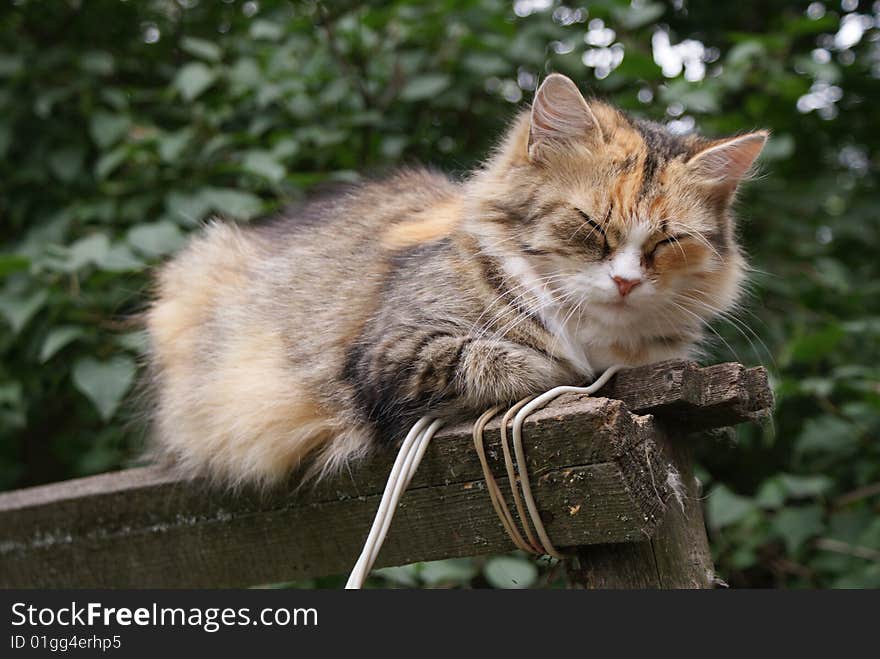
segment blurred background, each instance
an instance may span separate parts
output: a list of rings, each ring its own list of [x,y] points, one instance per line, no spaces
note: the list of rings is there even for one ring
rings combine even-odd
[[[741,194],[739,232],[755,267],[749,300],[737,317],[715,323],[711,361],[737,360],[770,368],[778,401],[773,422],[696,448],[717,572],[733,587],[880,587],[880,231],[880,2],[751,0],[733,2],[616,0],[567,5],[551,0],[452,0],[433,2],[285,2],[269,0],[12,0],[0,13],[0,490],[113,470],[128,464],[145,435],[134,396],[144,336],[125,319],[145,307],[149,269],[181,247],[188,233],[214,212],[248,222],[326,182],[348,181],[418,160],[461,176],[480,159],[548,71],[566,72],[585,89],[639,115],[663,121],[677,134],[698,130],[714,137],[761,127],[773,130],[759,177]],[[560,570],[515,555],[441,562],[380,571],[375,586],[562,586]],[[339,579],[329,578],[298,585],[339,586]]]

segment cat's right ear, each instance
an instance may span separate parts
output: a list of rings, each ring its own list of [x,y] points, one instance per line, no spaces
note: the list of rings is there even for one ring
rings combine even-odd
[[[546,78],[536,92],[532,107],[528,145],[529,159],[534,160],[539,158],[543,147],[549,144],[557,144],[580,140],[602,139],[601,127],[595,115],[575,84],[566,76],[553,73]]]

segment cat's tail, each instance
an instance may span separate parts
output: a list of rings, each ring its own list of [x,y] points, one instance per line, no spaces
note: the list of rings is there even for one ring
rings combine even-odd
[[[332,472],[366,452],[372,442],[364,428],[327,410],[289,359],[283,336],[274,324],[258,317],[254,310],[249,268],[260,261],[259,245],[234,225],[215,223],[159,272],[155,301],[145,316],[151,349],[150,370],[154,382],[152,455],[187,477],[204,477],[226,486],[254,485],[268,487],[286,481],[291,473],[309,465],[300,475],[318,477]]]

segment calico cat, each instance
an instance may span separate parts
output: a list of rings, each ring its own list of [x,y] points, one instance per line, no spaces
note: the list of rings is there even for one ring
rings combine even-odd
[[[225,484],[271,486],[306,464],[303,475],[318,477],[334,472],[384,442],[395,441],[419,416],[467,415],[563,384],[581,384],[612,364],[637,365],[693,355],[707,321],[736,302],[746,267],[736,239],[730,208],[737,185],[747,177],[768,136],[762,131],[719,140],[673,135],[663,125],[633,118],[601,101],[587,102],[570,79],[553,73],[538,88],[530,111],[522,112],[486,163],[461,183],[424,168],[404,171],[383,182],[365,183],[340,196],[311,203],[297,213],[255,228],[214,221],[158,273],[156,297],[147,315],[156,398],[156,448],[186,475],[207,477]]]

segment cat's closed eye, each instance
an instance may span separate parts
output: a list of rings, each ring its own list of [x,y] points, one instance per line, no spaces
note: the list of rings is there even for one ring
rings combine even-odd
[[[605,257],[611,252],[606,233],[602,226],[594,220],[593,220],[591,216],[581,209],[577,209],[578,212],[584,220],[589,225],[590,230],[587,236],[594,238],[601,243],[602,249],[602,256]]]
[[[668,236],[657,241],[651,248],[647,255],[653,257],[660,247],[669,246],[673,247],[679,245],[684,240],[688,238],[688,234],[678,235]]]

